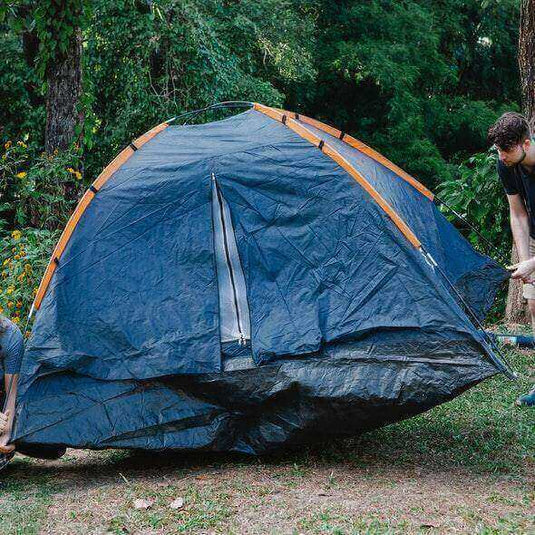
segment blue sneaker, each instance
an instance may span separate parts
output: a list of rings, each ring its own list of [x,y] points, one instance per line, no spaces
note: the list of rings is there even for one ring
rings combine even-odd
[[[527,394],[521,396],[517,399],[516,404],[520,406],[533,407],[535,406],[535,388],[532,390]]]

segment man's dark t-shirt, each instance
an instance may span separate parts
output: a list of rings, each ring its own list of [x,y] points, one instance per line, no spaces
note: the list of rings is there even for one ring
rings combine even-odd
[[[535,173],[528,171],[525,167],[520,164],[510,167],[507,166],[498,160],[498,174],[501,180],[506,193],[509,195],[520,194],[529,216],[530,236],[535,240]]]

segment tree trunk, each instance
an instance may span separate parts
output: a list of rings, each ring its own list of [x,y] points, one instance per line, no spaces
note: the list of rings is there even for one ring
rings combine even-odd
[[[82,34],[80,28],[74,28],[69,44],[67,52],[63,54],[59,54],[53,62],[48,66],[46,74],[48,87],[46,101],[46,111],[47,115],[45,137],[45,150],[50,153],[57,149],[66,149],[75,139],[76,127],[83,123],[83,115],[79,105],[82,88]]]
[[[520,16],[520,26],[518,56],[518,60],[522,92],[523,107],[524,113],[528,119],[532,128],[534,127],[535,109],[535,0],[522,0]]]
[[[523,298],[522,283],[511,278],[509,281],[505,316],[507,324],[508,323],[520,324],[529,323],[530,319],[529,310],[527,306],[527,301]],[[516,248],[513,244],[511,256],[511,264],[518,263],[518,257]]]
[[[521,4],[520,19],[518,57],[524,114],[527,118],[533,131],[535,127],[535,0],[522,0]],[[530,317],[526,301],[522,296],[522,283],[510,279],[506,309],[506,322],[511,323],[527,323]],[[511,256],[513,264],[518,261],[514,245]]]

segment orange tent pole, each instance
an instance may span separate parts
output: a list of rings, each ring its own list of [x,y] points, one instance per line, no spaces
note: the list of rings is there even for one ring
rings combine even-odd
[[[284,124],[306,140],[319,148],[325,154],[331,158],[339,165],[347,171],[355,180],[374,200],[390,218],[402,233],[414,247],[420,249],[421,243],[411,229],[395,211],[392,207],[362,175],[337,151],[331,146],[312,133],[297,120],[290,115],[276,109],[255,103],[254,109]]]
[[[293,112],[280,109],[275,109],[279,112],[299,121],[309,124],[343,141],[354,148],[365,154],[394,172],[400,176],[404,180],[410,184],[417,190],[431,200],[434,200],[434,194],[416,179],[407,173],[384,156],[367,145],[353,137],[337,129],[310,117]]]

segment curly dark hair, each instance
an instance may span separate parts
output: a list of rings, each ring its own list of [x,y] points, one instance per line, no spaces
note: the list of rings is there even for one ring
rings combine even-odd
[[[488,140],[491,145],[496,145],[499,149],[507,151],[516,145],[520,144],[531,137],[529,124],[526,118],[521,114],[514,112],[506,112],[489,128],[488,135]]]

